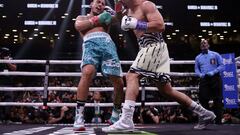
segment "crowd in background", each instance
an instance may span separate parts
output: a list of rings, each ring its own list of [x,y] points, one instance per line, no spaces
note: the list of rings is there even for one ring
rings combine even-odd
[[[27,123],[73,123],[74,117],[75,107],[69,107],[65,106],[61,107],[51,107],[45,108],[41,106],[0,106],[0,123],[10,123],[14,122]],[[136,108],[134,116],[134,123],[186,123],[197,122],[197,117],[193,115],[185,108],[181,106],[140,106]],[[16,91],[12,92],[0,91],[0,102],[15,102],[36,103],[43,102],[43,91]],[[112,107],[101,107],[98,106],[94,107],[87,107],[85,114],[86,123],[108,123],[111,115]],[[7,86],[18,87],[43,87],[44,81],[44,77],[20,76],[2,76],[4,80],[9,82]],[[76,91],[67,91],[49,91],[48,96],[48,103],[75,103],[76,97]],[[48,87],[77,87],[80,77],[49,77]],[[191,76],[187,77],[180,77],[172,76],[172,85],[175,87],[198,87],[200,78]],[[112,92],[89,92],[87,103],[94,103],[98,102],[103,103],[112,103]],[[224,109],[224,114],[222,120],[223,123],[240,123],[240,109]],[[80,65],[50,65],[50,72],[80,72]],[[145,102],[170,102],[172,101],[164,97],[157,91],[146,91]],[[45,65],[25,64],[17,64],[17,71],[24,71],[45,72]],[[91,87],[113,87],[110,81],[104,77],[96,77],[93,81]],[[193,72],[193,68],[192,65],[171,65],[171,71],[184,72]],[[191,90],[189,91],[183,91],[194,100],[198,101],[198,90]],[[144,86],[147,87],[151,87],[154,85],[149,81],[145,81]],[[127,71],[129,69],[129,65],[122,65],[123,71]],[[141,103],[141,93],[137,100]],[[3,82],[1,81],[1,86]]]
[[[41,106],[27,106],[29,107],[21,106],[1,106],[0,113],[0,123],[10,123],[14,122],[29,123],[72,123],[74,119],[75,108],[66,106],[60,107],[51,107],[45,108]],[[191,112],[187,109],[181,106],[140,106],[136,108],[134,116],[134,123],[186,123],[197,122],[197,116],[191,114]],[[43,102],[43,91],[20,91],[18,92],[12,92],[12,96],[5,97],[4,95],[8,95],[7,92],[1,92],[0,97],[0,102],[7,101],[33,103]],[[104,107],[96,106],[94,107],[87,107],[85,113],[85,117],[86,123],[107,123],[111,115],[112,107]],[[48,96],[48,102],[55,103],[75,103],[76,97],[76,92],[72,91],[49,91]],[[78,83],[79,79],[78,77],[49,77],[49,87],[76,87]],[[23,87],[26,86],[43,86],[43,82],[44,78],[38,77],[13,77],[13,86]],[[112,102],[112,92],[89,92],[88,99],[87,103],[108,103]],[[198,85],[198,77],[174,77],[172,83],[174,87],[193,87]],[[240,123],[240,109],[227,109],[224,113],[222,121],[224,123]],[[158,91],[146,91],[146,97],[145,101],[148,102],[160,101],[163,102],[172,102],[160,95]],[[91,87],[113,87],[109,80],[104,77],[96,77],[93,82]],[[189,91],[183,91],[193,99],[196,100],[198,99],[198,95],[196,90]],[[146,86],[152,86],[152,82],[148,82],[143,85]],[[140,96],[138,98],[138,102],[142,102]],[[7,97],[11,100],[6,100]]]

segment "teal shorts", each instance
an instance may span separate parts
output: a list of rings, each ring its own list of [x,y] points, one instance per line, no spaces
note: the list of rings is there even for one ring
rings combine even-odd
[[[107,33],[103,32],[93,32],[95,33],[91,33],[84,36],[83,41],[83,52],[81,68],[85,65],[90,64],[90,65],[94,65],[96,68],[97,69],[101,68],[101,71],[104,76],[114,75],[115,76],[122,76],[122,71],[120,61],[118,57],[116,47],[110,36]]]

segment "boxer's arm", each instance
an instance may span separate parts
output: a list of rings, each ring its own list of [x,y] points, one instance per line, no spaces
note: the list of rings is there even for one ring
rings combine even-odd
[[[117,9],[115,4],[115,10],[114,10],[110,7],[109,6],[105,6],[105,9],[104,10],[112,15],[112,22],[111,23],[113,24],[118,23],[121,21],[121,17],[122,18],[124,13],[122,12],[125,11],[123,6],[122,4],[121,8],[118,7]]]
[[[147,19],[147,32],[163,32],[165,30],[165,26],[164,21],[162,16],[156,7],[157,6],[153,3],[149,1],[145,1],[147,2],[143,2],[145,3],[141,5],[143,6],[141,7]]]
[[[75,25],[75,29],[80,32],[83,31],[92,29],[94,27],[92,23],[88,18],[87,16],[79,16],[76,18]]]
[[[76,18],[75,25],[75,29],[80,32],[81,31],[89,30],[95,27],[105,25],[109,25],[111,23],[112,19],[112,17],[110,13],[103,11],[105,12],[103,12],[97,16],[93,16],[89,18],[90,17],[84,16],[86,17],[79,16]]]

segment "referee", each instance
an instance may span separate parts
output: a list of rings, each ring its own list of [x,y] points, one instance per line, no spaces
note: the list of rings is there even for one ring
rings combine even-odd
[[[222,115],[223,111],[222,94],[222,82],[220,74],[224,69],[223,60],[220,54],[216,52],[209,50],[209,45],[208,41],[204,39],[205,40],[202,40],[200,44],[200,48],[202,52],[198,55],[196,56],[195,61],[195,73],[200,77],[199,94],[199,101],[202,106],[207,109],[209,109],[209,100],[213,100],[213,104],[212,108],[216,116],[215,123],[217,124],[221,124]]]

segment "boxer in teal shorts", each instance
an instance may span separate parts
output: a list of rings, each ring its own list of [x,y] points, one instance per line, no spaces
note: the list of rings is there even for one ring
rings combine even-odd
[[[82,67],[87,64],[89,64],[94,65],[96,69],[98,69],[100,65],[101,68],[101,71],[103,75],[108,77],[110,75],[118,76],[122,76],[122,72],[119,58],[118,57],[116,48],[114,43],[111,38],[107,33],[101,32],[96,32],[88,34],[84,37],[83,50],[83,54],[82,63],[81,67]]]
[[[117,53],[115,45],[112,40],[108,33],[109,27],[114,19],[113,14],[115,11],[111,9],[105,5],[106,4],[105,0],[92,0],[90,6],[91,10],[89,14],[84,16],[77,16],[75,23],[75,28],[79,33],[83,39],[83,53],[81,69],[82,69],[82,73],[80,81],[78,86],[77,93],[77,103],[75,116],[75,120],[72,128],[76,131],[85,131],[84,120],[84,109],[85,103],[87,99],[89,88],[91,84],[92,80],[95,76],[98,68],[101,68],[103,75],[108,77],[111,81],[114,87],[113,106],[112,114],[109,122],[112,123],[116,122],[120,118],[121,106],[124,97],[123,88],[124,85],[122,77],[122,72],[120,62]]]

